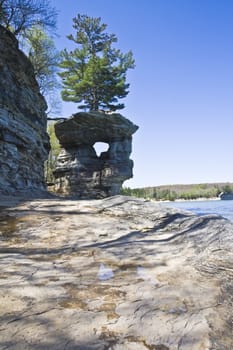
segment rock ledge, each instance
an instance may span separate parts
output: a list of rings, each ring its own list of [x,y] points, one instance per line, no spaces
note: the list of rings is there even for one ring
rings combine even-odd
[[[77,349],[147,350],[151,349],[162,350],[233,350],[232,326],[233,318],[233,291],[232,287],[233,269],[233,224],[217,215],[196,216],[191,213],[163,207],[157,204],[129,197],[116,196],[104,200],[80,201],[49,199],[29,201],[1,211],[0,224],[1,243],[0,254],[1,273],[0,304],[1,316],[0,339],[0,348],[44,350]]]

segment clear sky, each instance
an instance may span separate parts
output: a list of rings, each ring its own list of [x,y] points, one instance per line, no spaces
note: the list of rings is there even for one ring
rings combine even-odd
[[[134,178],[123,185],[132,187],[157,186],[157,185],[233,181],[233,0],[227,0],[65,0],[51,0],[51,4],[58,9],[58,37],[56,41],[58,49],[69,48],[71,43],[65,36],[74,33],[71,20],[79,13],[94,17],[101,17],[103,23],[108,24],[106,32],[115,34],[118,38],[117,46],[122,52],[133,51],[136,64],[135,69],[129,71],[127,80],[130,84],[130,92],[124,101],[126,108],[120,112],[140,127],[133,139],[133,151],[131,157],[134,161]],[[67,117],[77,112],[77,106],[71,103],[63,102],[62,115]]]

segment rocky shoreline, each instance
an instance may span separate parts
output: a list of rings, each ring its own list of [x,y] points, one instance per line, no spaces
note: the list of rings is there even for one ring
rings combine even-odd
[[[102,200],[86,200],[78,201],[53,198],[16,201],[3,200],[0,215],[0,231],[1,235],[0,260],[1,265],[0,294],[1,323],[0,332],[0,349],[83,349],[114,349],[199,350],[203,349],[228,350],[233,349],[233,336],[232,332],[233,320],[233,291],[232,286],[233,268],[233,224],[217,215],[207,215],[198,217],[188,212],[169,208],[151,202],[130,197],[116,196]]]
[[[19,50],[17,39],[0,25],[0,64],[2,68],[0,83],[0,149],[1,157],[0,199],[0,350],[147,350],[233,350],[233,290],[232,286],[233,268],[233,224],[217,215],[197,216],[189,212],[165,207],[149,201],[123,196],[108,196],[118,193],[124,180],[132,176],[133,163],[130,159],[132,136],[138,127],[118,115],[107,116],[89,114],[89,122],[86,126],[87,114],[75,115],[68,121],[58,124],[56,132],[63,147],[58,159],[55,172],[57,190],[62,194],[85,199],[80,201],[55,197],[46,192],[44,180],[44,162],[48,157],[50,147],[46,127],[47,117],[46,113],[47,105],[39,90],[32,65],[24,54]],[[93,146],[97,141],[109,144],[109,149],[97,156]],[[82,118],[82,128],[76,125]],[[93,130],[93,117],[97,123]],[[97,200],[87,199],[109,197]],[[111,118],[114,124],[108,124]]]

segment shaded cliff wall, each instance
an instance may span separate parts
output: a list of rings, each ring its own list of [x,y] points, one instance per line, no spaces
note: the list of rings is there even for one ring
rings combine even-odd
[[[13,194],[17,191],[23,191],[44,190],[44,162],[48,156],[49,146],[49,139],[46,130],[46,110],[47,106],[45,100],[39,91],[39,88],[35,78],[32,65],[23,52],[19,50],[17,41],[13,35],[0,25],[0,193],[7,194]]]

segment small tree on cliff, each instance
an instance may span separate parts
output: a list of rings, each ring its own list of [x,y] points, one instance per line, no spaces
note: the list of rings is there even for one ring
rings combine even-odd
[[[60,86],[58,82],[57,75],[58,65],[60,61],[60,53],[56,48],[53,40],[41,27],[37,26],[33,26],[31,29],[27,30],[27,39],[25,45],[24,43],[26,53],[32,64],[34,68],[35,76],[40,88],[40,91],[44,97],[45,96],[50,109],[54,110],[56,105],[59,105],[58,100],[56,93],[57,90]]]
[[[101,23],[101,18],[94,18],[79,14],[73,20],[73,27],[76,31],[76,36],[70,35],[67,38],[79,46],[69,53],[66,49],[62,53],[62,62],[59,66],[64,70],[59,74],[62,79],[63,86],[62,95],[63,100],[81,103],[78,108],[94,110],[103,109],[113,111],[124,108],[124,104],[118,103],[118,99],[127,97],[129,85],[126,81],[126,73],[129,68],[134,68],[134,59],[131,51],[125,54],[121,53],[120,50],[113,48],[112,44],[117,42],[116,36],[105,32],[107,25]]]

